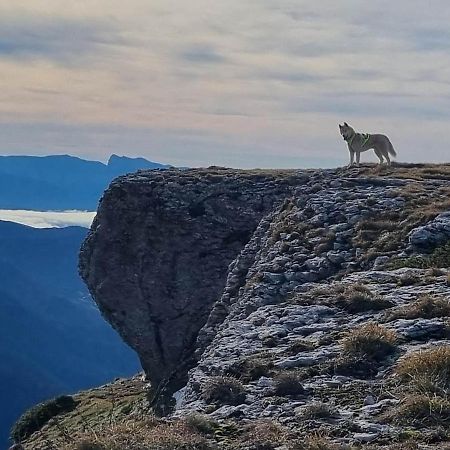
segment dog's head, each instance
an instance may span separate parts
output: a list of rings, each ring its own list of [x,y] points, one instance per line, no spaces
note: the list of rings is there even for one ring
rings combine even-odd
[[[343,125],[339,124],[340,135],[341,134],[343,138],[343,139],[347,141],[348,140],[355,134],[355,130],[345,122],[344,123]]]

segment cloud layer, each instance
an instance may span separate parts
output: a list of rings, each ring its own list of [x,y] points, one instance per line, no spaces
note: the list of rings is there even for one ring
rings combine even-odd
[[[89,228],[95,216],[96,212],[78,211],[60,211],[56,212],[52,211],[40,211],[18,210],[0,210],[0,220],[18,223],[36,228],[59,228],[71,226],[77,226]]]
[[[289,166],[330,166],[346,163],[346,150],[338,135],[337,123],[345,120],[364,132],[386,132],[392,139],[402,161],[441,161],[447,159],[447,123],[450,118],[450,8],[446,0],[431,0],[425,4],[416,0],[363,2],[354,0],[312,2],[304,0],[194,0],[190,2],[130,0],[126,3],[115,0],[67,3],[56,0],[16,1],[0,0],[0,96],[0,132],[5,137],[0,143],[0,153],[71,153],[86,157],[103,159],[112,152],[137,155],[178,165]]]

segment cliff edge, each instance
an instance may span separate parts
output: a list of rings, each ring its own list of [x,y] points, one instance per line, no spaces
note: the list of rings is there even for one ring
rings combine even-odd
[[[228,267],[251,237],[261,219],[281,200],[288,197],[294,186],[305,183],[309,178],[306,172],[288,171],[243,171],[219,168],[184,170],[142,171],[116,179],[105,192],[90,232],[82,247],[80,255],[80,272],[103,315],[137,353],[157,396],[163,390],[170,395],[185,384],[187,371],[192,365],[192,358],[198,333],[207,320],[213,304],[219,298],[225,284]]]

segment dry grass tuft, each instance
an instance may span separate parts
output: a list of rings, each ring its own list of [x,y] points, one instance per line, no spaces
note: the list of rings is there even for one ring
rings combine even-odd
[[[421,278],[419,277],[413,273],[407,272],[409,273],[402,274],[399,278],[397,282],[398,286],[409,286],[418,284],[421,282]]]
[[[244,447],[241,448],[255,450],[273,450],[281,445],[287,438],[286,430],[282,428],[282,426],[269,419],[264,420],[258,420],[252,423],[245,428],[242,438],[240,440]],[[238,449],[242,447],[234,447]]]
[[[76,442],[66,447],[66,450],[212,450],[213,448],[204,437],[199,434],[194,432],[182,422],[168,424],[162,423],[155,426],[146,422],[131,422],[112,426],[96,432],[89,432],[80,437]]]
[[[285,372],[278,374],[274,377],[275,385],[275,394],[280,396],[297,395],[303,394],[304,390],[303,386],[301,382],[301,378],[299,374],[295,372]]]
[[[439,346],[432,349],[413,353],[407,356],[400,361],[396,368],[396,373],[401,379],[410,383],[418,392],[430,394],[449,395],[450,387],[450,346]]]
[[[237,405],[244,403],[246,397],[244,388],[241,382],[235,378],[226,376],[210,377],[203,387],[202,392],[202,398],[208,403],[220,404]]]
[[[349,332],[343,342],[343,354],[334,361],[334,372],[341,375],[354,376],[361,378],[369,378],[377,374],[380,363],[387,357],[394,353],[397,347],[396,344],[397,338],[395,333],[385,328],[374,323],[370,323],[359,327]]]
[[[219,426],[218,422],[205,415],[198,413],[193,413],[185,417],[184,421],[187,427],[191,429],[195,432],[205,435],[212,435]]]
[[[415,302],[392,311],[390,313],[387,317],[388,322],[389,321],[400,319],[409,319],[424,318],[428,319],[444,317],[450,317],[450,302],[448,299],[441,297],[436,297],[429,295],[423,295]]]
[[[384,420],[398,424],[406,424],[420,427],[429,425],[450,426],[450,401],[444,398],[436,396],[432,397],[424,395],[414,395],[408,397],[396,408],[384,415]]]
[[[241,359],[232,365],[227,371],[227,375],[238,378],[244,382],[256,380],[263,376],[269,376],[274,366],[273,361],[273,356],[268,353],[263,353],[250,357]]]
[[[305,408],[302,413],[301,416],[306,419],[326,419],[336,417],[338,416],[338,412],[336,408],[328,404],[320,402],[312,403]]]
[[[305,439],[300,440],[293,442],[288,446],[289,450],[342,450],[343,448],[341,445],[334,443],[327,438],[319,435],[315,436],[312,436]]]
[[[393,303],[379,296],[374,295],[369,289],[362,285],[356,283],[345,288],[342,293],[339,294],[337,298],[339,307],[341,306],[350,313],[354,313],[370,311],[377,311],[392,307]]]
[[[381,361],[387,356],[393,353],[396,349],[396,344],[397,338],[394,332],[374,323],[370,323],[359,327],[351,331],[344,340],[343,345],[343,349],[346,354],[356,356],[362,356],[377,361]]]
[[[350,313],[355,313],[371,311],[377,311],[392,307],[393,303],[380,296],[372,294],[374,293],[361,283],[355,283],[351,285],[336,284],[325,287],[318,287],[311,289],[305,298],[310,298],[316,305],[318,302],[332,306],[336,306],[345,310]]]

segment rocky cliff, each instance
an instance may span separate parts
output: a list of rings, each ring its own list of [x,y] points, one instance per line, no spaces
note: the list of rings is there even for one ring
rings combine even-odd
[[[156,387],[165,386],[166,399],[178,388],[176,410],[169,422],[148,422],[139,399],[139,414],[132,413],[115,424],[100,419],[97,429],[85,432],[78,424],[72,430],[77,439],[95,443],[98,448],[121,448],[117,442],[133,442],[134,448],[333,450],[347,448],[395,449],[446,448],[449,439],[450,337],[450,165],[397,165],[390,168],[368,167],[311,171],[236,171],[218,168],[158,173],[143,172],[117,179],[103,196],[97,218],[81,253],[81,272],[105,317],[138,353],[152,385],[152,398],[162,400]],[[48,424],[40,431],[66,448],[79,448]],[[46,448],[34,434],[29,448]]]
[[[80,271],[103,315],[137,353],[156,394],[164,390],[171,394],[185,384],[187,371],[192,365],[191,359],[198,333],[206,321],[213,304],[219,298],[224,286],[228,267],[251,237],[260,220],[280,201],[289,196],[294,187],[307,182],[308,174],[294,171],[257,171],[249,172],[216,168],[205,170],[183,170],[143,171],[116,179],[105,193],[100,203],[97,215],[80,255]]]

